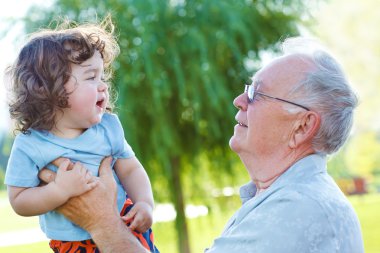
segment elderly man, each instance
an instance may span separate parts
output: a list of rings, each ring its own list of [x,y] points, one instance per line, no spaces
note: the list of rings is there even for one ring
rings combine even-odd
[[[352,207],[328,173],[326,167],[326,156],[335,152],[341,147],[348,137],[353,119],[353,112],[358,100],[349,86],[345,76],[337,62],[327,52],[320,50],[313,50],[309,40],[297,38],[288,40],[284,44],[284,55],[272,61],[255,74],[250,85],[246,85],[243,93],[234,100],[234,104],[239,110],[236,116],[236,125],[230,143],[232,150],[237,153],[249,173],[251,182],[241,188],[242,206],[229,221],[222,233],[205,252],[210,253],[235,253],[248,252],[271,253],[320,252],[359,253],[364,252],[359,221]],[[102,166],[99,186],[92,191],[70,201],[59,210],[75,222],[89,231],[102,252],[146,252],[135,240],[118,216],[117,211],[111,209],[113,199],[98,196],[107,193],[113,182],[107,161]],[[88,216],[78,210],[88,208]],[[289,45],[294,51],[286,51]]]
[[[364,252],[359,222],[352,207],[326,170],[326,156],[338,150],[346,140],[351,128],[353,117],[353,110],[357,104],[357,100],[337,62],[324,51],[306,51],[304,46],[309,46],[311,42],[300,39],[292,39],[284,43],[285,55],[274,60],[255,74],[252,85],[246,85],[245,92],[234,100],[234,104],[239,110],[236,116],[237,124],[230,142],[231,149],[236,152],[245,166],[251,178],[251,182],[241,188],[242,206],[231,219],[220,237],[216,239],[207,253],[248,252],[272,253],[277,252],[319,252],[323,253],[332,252],[357,253]],[[293,51],[287,52],[288,47]]]

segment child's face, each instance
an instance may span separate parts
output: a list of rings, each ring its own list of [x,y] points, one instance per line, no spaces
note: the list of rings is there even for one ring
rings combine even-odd
[[[99,52],[96,50],[93,56],[81,64],[72,64],[72,75],[69,80],[65,85],[65,89],[69,94],[68,102],[70,107],[63,110],[63,116],[59,119],[60,128],[82,129],[86,129],[100,122],[108,104],[109,96],[107,84],[103,80],[104,69],[103,68],[103,60]]]

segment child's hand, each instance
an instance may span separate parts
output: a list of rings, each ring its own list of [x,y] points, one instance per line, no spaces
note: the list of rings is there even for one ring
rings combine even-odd
[[[152,208],[148,203],[144,202],[138,202],[136,203],[135,203],[132,209],[124,216],[122,218],[126,223],[130,222],[129,228],[133,230],[135,230],[142,233],[146,231],[151,227],[153,222],[152,213],[153,212]]]
[[[59,166],[54,182],[58,188],[68,199],[72,197],[80,195],[92,189],[96,186],[98,181],[96,177],[92,176],[91,172],[86,169],[80,162],[74,164],[69,161],[71,160],[65,159]]]

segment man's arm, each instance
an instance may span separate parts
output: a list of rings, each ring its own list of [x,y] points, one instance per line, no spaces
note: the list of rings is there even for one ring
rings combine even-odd
[[[108,157],[102,161],[99,170],[99,180],[97,186],[93,189],[79,196],[70,199],[63,205],[56,210],[61,213],[73,222],[88,231],[102,253],[145,253],[147,252],[134,236],[122,220],[118,212],[116,205],[116,184],[112,173],[111,166],[112,157]],[[45,170],[40,173],[40,178],[44,181],[55,177],[50,170]]]

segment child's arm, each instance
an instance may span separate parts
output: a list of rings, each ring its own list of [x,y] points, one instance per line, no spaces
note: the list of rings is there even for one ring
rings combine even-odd
[[[55,180],[47,185],[38,187],[27,188],[8,186],[8,193],[10,202],[12,207],[17,214],[24,216],[31,216],[43,214],[56,208],[65,203],[70,198],[79,195],[92,189],[96,186],[97,181],[79,162],[74,165],[71,170],[69,168],[70,162],[67,158],[59,167]]]
[[[152,223],[152,214],[154,205],[153,196],[149,179],[147,174],[145,170],[141,164],[136,157],[125,159],[117,159],[115,166],[115,170],[117,174],[119,179],[122,183],[124,188],[129,196],[132,200],[134,204],[134,208],[127,214],[126,219],[134,218],[130,226],[131,229],[136,229],[140,232],[144,232],[151,227]]]

